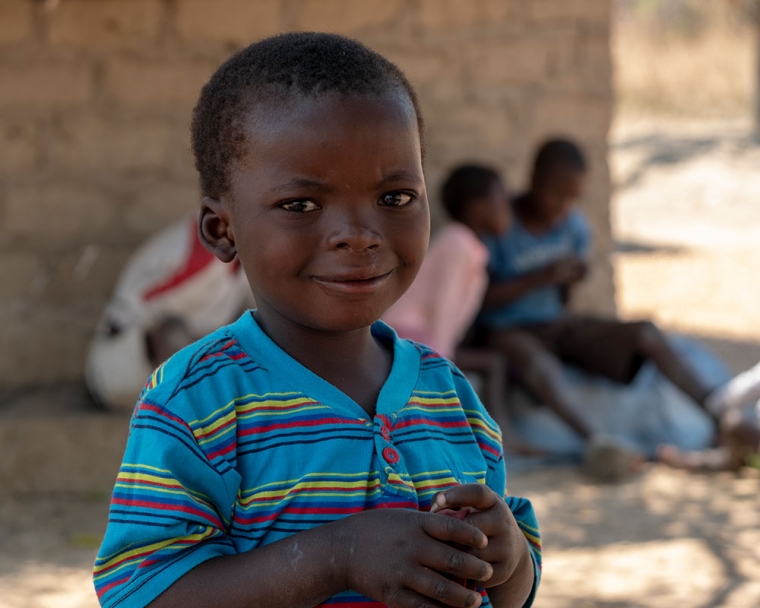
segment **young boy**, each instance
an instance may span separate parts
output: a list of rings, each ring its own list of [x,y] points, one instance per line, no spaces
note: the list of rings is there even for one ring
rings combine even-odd
[[[584,413],[583,404],[575,402],[564,376],[562,363],[571,363],[586,371],[623,383],[631,382],[645,360],[652,360],[664,375],[717,419],[719,413],[709,400],[712,390],[671,347],[659,330],[651,322],[625,322],[574,315],[565,309],[573,287],[586,276],[590,233],[586,221],[573,206],[582,193],[587,167],[583,153],[573,142],[559,139],[546,142],[537,151],[529,190],[515,199],[513,206],[515,218],[511,230],[501,237],[489,240],[491,282],[484,299],[484,310],[479,321],[487,330],[489,345],[503,353],[518,372],[524,385],[583,438],[591,440],[598,431]],[[605,442],[596,465],[638,468],[642,457],[626,445]],[[626,471],[606,471],[600,476],[621,477]]]
[[[93,574],[103,606],[268,606],[307,607],[328,603],[350,606],[521,606],[531,602],[539,576],[535,517],[527,500],[504,496],[505,478],[499,432],[460,373],[436,352],[400,339],[378,319],[412,283],[428,244],[429,218],[421,158],[421,118],[414,91],[397,67],[358,43],[338,36],[302,33],[272,37],[246,48],[223,64],[204,88],[193,116],[193,146],[203,194],[199,232],[204,245],[223,261],[241,260],[259,308],[177,354],[154,372],[136,408],[124,461],[115,487],[108,528]],[[464,520],[428,511],[459,510]]]
[[[489,254],[481,239],[503,234],[509,227],[511,216],[507,191],[499,174],[493,169],[481,165],[469,164],[454,169],[444,182],[441,192],[442,203],[452,220],[439,231],[432,243],[414,283],[383,317],[399,336],[426,344],[464,369],[484,373],[484,402],[492,415],[501,407],[504,397],[505,362],[500,354],[482,349],[457,348],[480,310],[488,279],[487,269]]]

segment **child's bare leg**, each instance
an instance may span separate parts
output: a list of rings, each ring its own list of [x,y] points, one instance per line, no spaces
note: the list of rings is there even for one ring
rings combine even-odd
[[[705,407],[705,400],[712,390],[694,371],[691,367],[672,347],[660,330],[653,324],[649,322],[639,322],[637,326],[637,346],[642,355],[656,364],[662,374],[694,400],[701,407]]]
[[[484,384],[483,398],[484,404],[491,414],[503,408],[506,394],[506,384],[507,362],[504,356],[495,351],[486,349],[465,347],[457,348],[454,360],[457,366],[462,370],[476,372],[482,376]]]
[[[507,369],[507,362],[504,356],[493,350],[478,348],[461,347],[457,349],[455,356],[455,363],[462,370],[475,372],[481,374],[484,383],[483,398],[484,405],[501,429],[503,437],[504,449],[521,455],[545,455],[544,451],[524,444],[516,435],[512,427],[506,407]]]
[[[566,380],[560,361],[551,353],[546,350],[539,340],[529,333],[515,330],[495,331],[489,336],[489,345],[504,355],[507,359],[521,374],[525,387],[544,403],[551,408],[580,436],[588,440],[595,430],[582,414],[582,406],[572,398],[572,392]]]

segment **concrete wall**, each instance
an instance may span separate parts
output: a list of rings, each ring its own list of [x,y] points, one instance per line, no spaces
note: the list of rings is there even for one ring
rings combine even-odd
[[[0,367],[0,388],[79,379],[88,338],[127,255],[142,239],[194,205],[197,195],[188,137],[189,114],[200,87],[223,58],[253,40],[279,31],[299,29],[336,31],[358,38],[399,63],[419,90],[428,125],[428,178],[434,205],[441,176],[450,165],[466,159],[486,160],[504,169],[512,186],[521,187],[533,146],[547,135],[563,133],[575,136],[586,146],[593,166],[592,184],[584,204],[597,233],[594,277],[581,295],[585,307],[607,312],[614,310],[608,204],[610,192],[606,140],[612,109],[609,39],[611,0],[62,0],[0,0]]]

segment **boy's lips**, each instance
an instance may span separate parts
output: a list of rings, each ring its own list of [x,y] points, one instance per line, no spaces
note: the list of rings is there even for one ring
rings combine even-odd
[[[356,272],[342,274],[325,277],[326,276],[314,276],[313,279],[324,288],[336,292],[347,294],[366,294],[371,293],[384,283],[392,273],[392,270],[383,274]]]

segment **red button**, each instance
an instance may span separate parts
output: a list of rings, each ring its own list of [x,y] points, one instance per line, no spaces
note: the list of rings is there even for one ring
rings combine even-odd
[[[390,433],[387,427],[383,426],[381,430],[381,436],[382,436],[384,440],[389,441],[390,439]]]
[[[382,455],[385,460],[390,464],[394,464],[398,462],[400,458],[398,452],[392,448],[388,447],[383,450]]]

